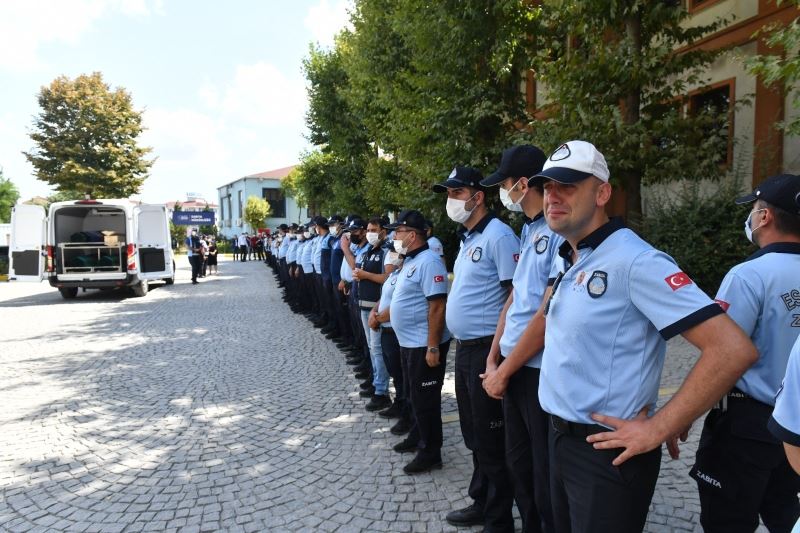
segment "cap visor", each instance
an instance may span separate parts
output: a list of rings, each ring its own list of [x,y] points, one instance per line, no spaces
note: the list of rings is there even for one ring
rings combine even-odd
[[[754,202],[757,198],[757,197],[754,193],[750,193],[750,194],[743,196],[740,197],[735,199],[735,204],[739,205]]]
[[[592,175],[591,173],[587,173],[564,167],[551,167],[542,171],[531,178],[532,179],[542,178],[551,180],[566,184],[573,184],[584,180]]]
[[[508,176],[506,176],[498,171],[480,181],[480,185],[487,187],[497,186],[498,185],[507,179]]]
[[[395,223],[391,223],[387,225],[384,225],[383,228],[389,230],[394,230],[398,228],[401,224],[400,224],[396,222]]]

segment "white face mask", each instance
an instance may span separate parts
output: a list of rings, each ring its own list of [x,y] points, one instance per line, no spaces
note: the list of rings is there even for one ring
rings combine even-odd
[[[767,209],[759,209],[757,210],[751,211],[747,218],[745,222],[744,228],[745,230],[745,234],[748,240],[752,243],[754,243],[753,236],[753,232],[762,226],[755,227],[757,228],[752,228],[751,223],[752,225],[752,218],[753,214],[761,211],[765,211]]]
[[[337,226],[332,226],[331,225],[330,230],[331,235],[335,237],[338,236],[339,232],[339,227]]]
[[[311,236],[311,232],[307,231],[306,230],[303,234],[303,236],[307,239],[309,239]]]
[[[374,247],[378,245],[380,241],[380,237],[378,232],[367,232],[366,235],[367,240],[370,245]]]
[[[504,206],[508,209],[513,212],[522,212],[523,210],[521,203],[526,193],[521,196],[517,202],[513,202],[510,197],[510,192],[517,188],[518,184],[525,178],[521,178],[509,191],[501,187],[499,191],[500,199]]]
[[[463,223],[468,220],[473,210],[467,210],[465,205],[474,198],[475,194],[468,200],[461,200],[453,198],[447,198],[446,211],[449,218],[457,223]]]
[[[403,240],[399,239],[394,239],[393,241],[393,245],[394,249],[398,254],[405,255],[408,251],[408,246],[403,246]]]

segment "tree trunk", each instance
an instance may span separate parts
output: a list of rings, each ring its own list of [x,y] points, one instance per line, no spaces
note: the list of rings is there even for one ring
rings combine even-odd
[[[624,188],[626,193],[626,215],[629,225],[635,229],[641,226],[642,212],[641,181],[643,171],[639,168],[629,170],[623,177]],[[635,9],[625,20],[626,37],[630,41],[633,60],[634,75],[637,79],[641,79],[638,71],[641,67],[642,37],[641,32],[642,28],[641,13]],[[623,106],[623,122],[625,126],[631,126],[637,124],[640,119],[641,95],[642,90],[641,86],[636,86],[624,97]]]

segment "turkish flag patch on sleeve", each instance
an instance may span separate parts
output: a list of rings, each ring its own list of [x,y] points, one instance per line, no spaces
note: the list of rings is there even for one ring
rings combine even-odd
[[[731,304],[723,300],[717,299],[713,300],[725,311],[727,312]]]
[[[434,275],[433,281],[436,283],[443,282],[444,280],[444,276],[440,275],[436,275],[435,277]]]
[[[678,272],[665,278],[666,282],[673,291],[677,290],[682,287],[693,283],[689,276],[683,272]]]

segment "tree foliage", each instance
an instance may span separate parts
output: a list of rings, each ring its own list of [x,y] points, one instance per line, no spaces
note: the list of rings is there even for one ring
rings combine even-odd
[[[757,56],[746,61],[747,66],[751,73],[760,76],[766,85],[780,87],[792,93],[792,99],[795,107],[800,109],[800,91],[797,87],[800,80],[800,17],[793,20],[790,24],[780,29],[768,28],[774,30],[765,40],[768,45],[777,49],[780,53]],[[778,124],[787,134],[800,136],[800,114],[792,120]],[[789,0],[788,3],[800,7],[800,0]],[[778,5],[788,2],[778,0]]]
[[[14,183],[4,176],[2,168],[0,168],[0,223],[6,223],[10,222],[11,212],[13,208],[20,196],[19,192]]]
[[[271,207],[267,200],[251,194],[247,199],[244,212],[244,217],[245,221],[250,227],[251,231],[255,232],[259,227],[263,227],[265,220],[269,215],[271,211]]]
[[[154,161],[145,158],[151,149],[138,146],[137,139],[143,130],[141,112],[134,110],[130,94],[123,88],[112,89],[103,80],[101,74],[97,72],[90,75],[81,75],[73,80],[63,76],[56,78],[48,87],[43,87],[38,95],[38,101],[41,111],[35,118],[30,136],[37,146],[24,154],[36,171],[37,178],[54,186],[60,191],[76,191],[90,194],[94,197],[126,197],[138,193]]]

